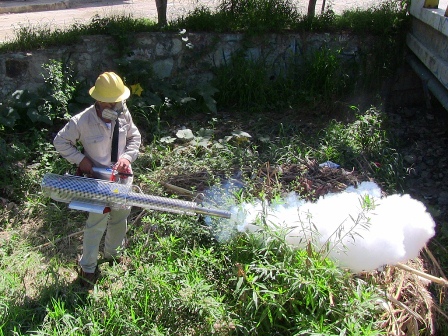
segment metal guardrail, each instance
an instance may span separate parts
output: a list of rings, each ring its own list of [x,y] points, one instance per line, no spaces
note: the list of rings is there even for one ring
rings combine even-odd
[[[424,88],[432,92],[448,112],[448,0],[412,0],[410,10],[412,17],[412,25],[407,37],[407,45],[412,52],[407,59],[410,65],[423,81]]]

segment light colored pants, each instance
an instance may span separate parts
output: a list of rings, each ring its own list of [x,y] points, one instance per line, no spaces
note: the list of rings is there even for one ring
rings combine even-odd
[[[130,213],[131,209],[122,209],[118,210],[113,210],[106,214],[89,213],[89,214],[84,231],[83,246],[83,254],[79,263],[84,272],[94,273],[97,265],[100,243],[105,231],[106,233],[104,244],[104,257],[109,258],[118,256],[123,245],[127,229],[127,218]]]

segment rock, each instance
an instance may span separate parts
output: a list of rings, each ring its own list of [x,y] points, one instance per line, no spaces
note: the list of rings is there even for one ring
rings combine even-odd
[[[448,205],[448,192],[444,192],[446,191],[442,192],[441,192],[438,198],[438,204],[441,205],[445,206]]]
[[[388,118],[394,135],[399,135],[401,147],[396,149],[403,156],[403,164],[408,174],[405,181],[404,192],[421,201],[433,214],[437,214],[437,219],[440,225],[448,219],[448,182],[446,171],[448,167],[448,122],[448,112],[442,108],[429,109],[422,107],[405,108],[388,111]]]
[[[411,165],[412,164],[414,164],[417,160],[416,156],[412,154],[408,154],[410,155],[406,155],[405,154],[404,159],[407,163]]]

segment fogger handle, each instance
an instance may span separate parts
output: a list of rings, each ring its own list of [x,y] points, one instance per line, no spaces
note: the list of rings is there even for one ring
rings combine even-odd
[[[123,179],[126,183],[126,179],[133,176],[133,174],[129,172],[119,172],[116,170],[112,168],[106,167],[108,168],[102,167],[92,167],[93,175],[94,178],[114,182],[121,182]]]

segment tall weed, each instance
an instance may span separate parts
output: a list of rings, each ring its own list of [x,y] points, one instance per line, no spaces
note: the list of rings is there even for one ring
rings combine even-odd
[[[401,189],[404,176],[404,171],[401,157],[394,148],[393,138],[387,133],[384,126],[386,115],[377,109],[373,107],[362,113],[357,113],[355,121],[347,126],[340,122],[332,121],[327,128],[321,131],[319,143],[317,147],[320,153],[315,156],[323,162],[327,160],[333,161],[345,167],[358,167],[359,171],[364,171],[374,176],[379,180],[383,181],[385,190]]]
[[[250,34],[270,32],[275,32],[289,27],[300,17],[293,3],[288,0],[241,0],[233,1],[223,0],[220,4],[219,8],[220,12],[225,13],[231,25],[231,31],[244,31]]]
[[[357,324],[362,335],[365,331],[366,322],[379,311],[375,304],[377,297],[373,288],[365,283],[359,283],[356,304],[335,308],[329,303],[336,299],[344,301],[352,296],[355,287],[351,279],[329,261],[321,258],[310,247],[306,250],[296,250],[288,246],[273,234],[268,233],[262,237],[242,237],[231,244],[231,255],[237,266],[237,273],[233,280],[236,285],[234,296],[236,313],[240,318],[239,330],[244,334],[264,335],[280,333],[284,335],[292,335],[308,333],[315,334],[337,334],[339,330],[346,329],[349,323],[345,316],[358,316],[362,324]]]

